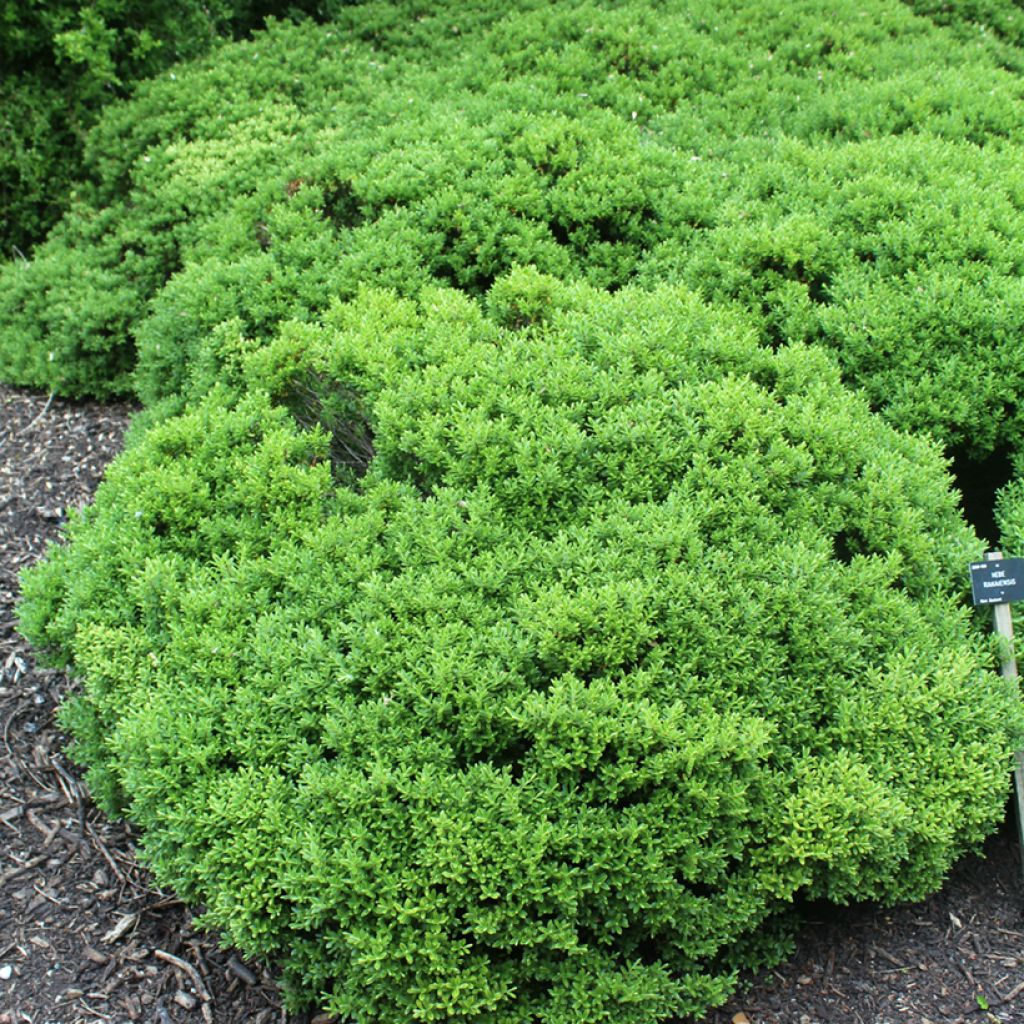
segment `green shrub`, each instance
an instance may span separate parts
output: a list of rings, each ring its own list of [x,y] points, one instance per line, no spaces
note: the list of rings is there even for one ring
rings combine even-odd
[[[168,5],[145,0],[61,0],[47,3],[1,0],[0,15],[0,258],[9,259],[40,241],[66,207],[83,172],[83,141],[105,105],[129,93],[133,84],[176,63],[206,53],[224,39],[243,36],[260,27],[269,15],[292,16],[323,13],[320,4],[302,0],[283,4],[267,0],[194,0]]]
[[[479,295],[516,264],[609,288],[678,279],[713,299],[740,303],[756,314],[764,344],[804,339],[834,347],[845,376],[900,428],[930,431],[947,446],[969,446],[975,458],[1022,443],[1014,396],[1023,382],[1012,342],[1021,325],[1021,84],[991,57],[894,3],[693,5],[672,12],[639,1],[609,10],[599,4],[416,8],[376,2],[340,10],[331,26],[282,25],[141,86],[130,103],[111,104],[87,144],[94,180],[34,260],[0,272],[0,367],[6,379],[75,395],[107,394],[133,385],[145,402],[179,407],[197,355],[218,325],[231,320],[254,343],[265,344],[285,319],[318,320],[336,297],[350,298],[366,283],[412,293],[433,280]]]
[[[1024,42],[1024,11],[1016,0],[958,0],[957,4],[943,0],[904,0],[916,13],[929,18],[937,24],[952,27],[961,38],[992,47],[995,53],[1010,67],[1017,71],[1021,71],[1021,54],[1019,49]]]
[[[215,222],[218,243],[202,244],[203,257],[185,266],[153,300],[149,315],[137,325],[139,394],[149,403],[181,392],[195,353],[218,323],[238,317],[248,335],[267,341],[283,318],[316,319],[334,298],[355,296],[362,282],[395,287],[408,295],[432,280],[448,282],[471,294],[483,294],[497,275],[520,263],[551,273],[613,288],[631,279],[647,248],[666,236],[676,218],[671,155],[660,147],[636,145],[635,131],[601,110],[574,118],[538,111],[528,115],[431,109],[425,117],[378,130],[371,143],[351,144],[344,132],[324,131],[315,138],[316,156],[279,175],[262,211],[254,203],[247,217]]]
[[[260,171],[291,138],[302,113],[298,76],[303,66],[326,67],[334,73],[322,87],[329,92],[341,74],[357,75],[344,62],[338,68],[323,59],[334,47],[328,35],[314,33],[310,27],[280,26],[249,47],[228,48],[218,59],[146,84],[131,107],[139,117],[131,126],[116,105],[94,134],[92,157],[102,177],[88,199],[75,204],[44,246],[38,247],[31,262],[17,261],[4,268],[0,300],[5,378],[15,382],[50,388],[71,396],[106,395],[130,389],[135,356],[131,330],[143,317],[148,303],[181,265],[185,254],[205,240],[196,238],[197,227],[243,202],[261,180]],[[280,95],[273,115],[259,117],[258,111],[266,103],[267,76],[258,72],[260,56],[292,89]],[[232,95],[231,132],[225,129],[223,95]],[[195,132],[203,141],[189,147],[180,141]],[[251,241],[254,222],[244,224]],[[242,64],[251,71],[247,79],[239,71]]]
[[[960,517],[936,446],[894,431],[843,387],[827,355],[801,346],[764,349],[746,316],[713,310],[682,289],[604,293],[518,269],[478,303],[453,290],[426,289],[415,301],[372,290],[326,311],[323,324],[286,323],[268,345],[226,328],[194,367],[216,366],[206,398],[150,429],[112,467],[94,505],[71,522],[70,543],[26,575],[21,627],[83,679],[83,691],[64,713],[96,796],[140,825],[158,880],[208,908],[207,920],[246,950],[283,961],[295,1004],[313,1002],[351,1019],[573,1024],[612,1020],[643,1024],[705,1009],[726,997],[740,964],[780,953],[765,932],[797,893],[840,901],[917,899],[940,884],[951,862],[1001,820],[1010,752],[1024,730],[1016,689],[988,671],[988,651],[963,602],[963,565],[980,547]]]
[[[1019,281],[1024,264],[1024,179],[1015,149],[997,150],[943,140],[903,137],[828,147],[794,142],[747,145],[748,169],[718,213],[716,224],[687,250],[670,249],[651,266],[650,278],[679,274],[710,299],[736,301],[758,314],[763,341],[771,346],[795,340],[825,344],[834,350],[847,380],[863,390],[875,408],[901,429],[931,432],[948,446],[963,445],[980,458],[1005,445],[1024,452],[1017,396],[1024,387],[1024,365],[1017,340],[1024,329],[1024,292]]]

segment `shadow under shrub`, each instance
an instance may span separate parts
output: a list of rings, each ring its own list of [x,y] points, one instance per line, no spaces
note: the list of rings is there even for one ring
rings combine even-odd
[[[207,919],[245,949],[283,962],[293,998],[367,1023],[403,1020],[567,1024],[655,1021],[704,1010],[727,996],[739,966],[781,954],[770,927],[795,896],[892,901],[920,898],[1002,818],[1010,753],[1024,730],[1015,689],[989,670],[988,648],[963,601],[962,567],[980,546],[958,514],[942,458],[933,444],[897,433],[842,387],[829,357],[803,346],[766,351],[744,317],[711,310],[685,290],[624,290],[613,296],[520,271],[500,281],[487,304],[441,288],[408,300],[375,290],[330,310],[323,325],[285,324],[270,346],[240,351],[204,401],[152,428],[113,465],[92,506],[69,525],[69,542],[25,576],[22,628],[83,678],[83,693],[64,711],[97,798],[143,827],[146,854],[162,883],[208,908]],[[372,438],[373,455],[357,476],[338,472],[318,418]]]

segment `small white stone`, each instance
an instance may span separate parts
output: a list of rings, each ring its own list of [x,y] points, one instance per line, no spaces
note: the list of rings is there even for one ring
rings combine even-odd
[[[13,967],[8,964],[0,966],[0,980],[5,981],[9,980],[13,974]]]

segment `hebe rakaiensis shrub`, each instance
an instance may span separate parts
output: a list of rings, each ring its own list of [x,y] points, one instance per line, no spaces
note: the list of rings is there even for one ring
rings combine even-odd
[[[139,85],[130,101],[110,105],[86,142],[90,179],[60,225],[32,255],[0,269],[0,374],[6,380],[74,396],[135,391],[145,404],[178,401],[195,352],[222,322],[238,319],[246,336],[266,343],[286,319],[317,320],[335,297],[352,298],[364,284],[416,293],[425,283],[446,283],[478,296],[517,263],[608,288],[682,281],[712,300],[739,301],[756,314],[764,344],[819,340],[835,349],[847,383],[867,390],[873,405],[902,429],[923,430],[982,459],[1001,447],[1022,447],[1016,396],[1024,382],[1014,342],[1024,321],[1020,271],[1024,263],[1022,83],[984,46],[968,43],[888,0],[658,4],[441,2],[419,6],[380,1],[337,6],[331,25],[274,25],[253,39]]]
[[[48,0],[47,4],[4,0],[0,8],[0,209],[0,259],[9,259],[40,241],[62,212],[77,198],[75,184],[92,169],[83,157],[85,138],[106,105],[130,94],[134,85],[178,62],[205,54],[227,39],[238,38],[262,27],[268,16],[295,18],[302,16],[322,17],[335,5],[292,0],[284,4],[269,0],[183,0],[171,5],[146,0]],[[117,139],[116,149],[123,153],[123,140]]]
[[[97,796],[141,826],[154,871],[244,949],[282,962],[296,1003],[309,1002],[364,1024],[414,1020],[487,1024],[651,1022],[705,1009],[726,997],[739,966],[780,954],[772,926],[795,897],[892,902],[923,897],[1002,818],[1010,753],[1023,730],[1016,689],[998,677],[962,594],[964,566],[980,546],[959,515],[941,455],[932,443],[897,433],[842,387],[829,357],[804,347],[763,350],[744,321],[679,290],[600,292],[516,271],[479,303],[450,290],[425,290],[416,301],[372,291],[331,311],[323,325],[287,324],[270,346],[242,354],[202,403],[155,426],[113,465],[94,505],[71,523],[68,543],[25,577],[24,630],[82,677],[82,691],[64,713]]]

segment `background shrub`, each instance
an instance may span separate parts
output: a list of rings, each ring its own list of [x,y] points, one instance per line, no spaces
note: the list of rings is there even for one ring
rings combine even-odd
[[[962,37],[975,43],[992,47],[1007,66],[1019,71],[1020,52],[1019,48],[1024,41],[1024,12],[1015,0],[970,0],[960,3],[946,3],[941,0],[904,0],[916,13],[926,16],[938,24],[952,27]]]
[[[954,858],[978,842],[1002,816],[1009,753],[1024,728],[1016,691],[988,669],[989,653],[961,600],[963,565],[980,547],[961,519],[936,446],[894,431],[845,389],[826,354],[801,346],[764,349],[747,314],[714,311],[684,289],[600,291],[520,271],[496,283],[484,304],[449,289],[428,289],[413,301],[375,290],[329,309],[322,324],[285,323],[269,345],[235,345],[207,397],[149,429],[112,468],[94,504],[70,525],[71,542],[26,576],[22,628],[82,676],[84,689],[65,713],[95,794],[144,827],[146,854],[161,881],[208,908],[207,920],[248,951],[282,959],[297,1003],[309,1000],[364,1021],[647,1022],[706,1009],[726,996],[740,963],[780,953],[764,936],[796,893],[840,901],[916,899],[937,886]]]
[[[500,8],[472,10],[448,3],[391,2],[363,5],[349,0],[218,0],[157,5],[145,0],[96,0],[87,4],[73,0],[45,3],[2,0],[0,10],[0,259],[21,258],[43,239],[77,195],[108,192],[111,182],[103,178],[102,167],[112,160],[132,161],[124,146],[158,130],[175,104],[173,85],[164,95],[161,110],[134,111],[127,124],[115,116],[126,135],[104,132],[102,145],[91,143],[88,136],[100,117],[149,78],[167,72],[169,82],[177,82],[180,62],[193,61],[231,39],[245,38],[263,28],[267,19],[333,21],[340,33],[373,47],[430,48],[440,58],[446,42],[456,43],[452,18],[466,28],[491,21],[502,14]]]
[[[12,263],[0,277],[0,365],[6,378],[75,395],[136,389],[146,403],[180,408],[193,359],[216,327],[230,320],[254,343],[266,343],[287,318],[317,320],[335,297],[352,297],[365,282],[414,293],[433,280],[479,295],[516,264],[615,290],[629,282],[682,281],[711,299],[739,303],[756,315],[763,344],[803,339],[832,346],[847,379],[900,428],[927,431],[976,464],[1022,444],[1015,396],[1023,383],[1012,340],[1018,332],[1021,253],[1021,87],[990,49],[958,42],[948,31],[892,3],[802,4],[698,5],[670,12],[638,2],[627,6],[527,4],[507,13],[487,3],[467,8],[370,3],[340,10],[331,25],[283,25],[141,87],[131,102],[111,105],[88,142],[94,181],[30,264]]]
[[[682,276],[714,301],[735,300],[758,314],[763,341],[770,346],[798,340],[823,344],[835,351],[847,379],[864,391],[873,407],[902,429],[930,432],[949,446],[964,446],[979,459],[1008,444],[1018,451],[1023,441],[1015,396],[1024,385],[1024,366],[1015,340],[1024,325],[1020,271],[1024,263],[1023,181],[1009,152],[944,140],[901,137],[824,148],[804,143],[747,145],[750,169],[719,210],[716,224],[684,256]]]
[[[9,259],[31,250],[66,208],[83,173],[83,141],[107,103],[130,93],[133,84],[178,62],[194,58],[216,47],[224,39],[241,37],[262,26],[268,16],[324,15],[328,6],[301,0],[286,5],[268,0],[218,0],[161,5],[145,0],[100,0],[86,4],[75,0],[42,3],[5,0],[0,5],[0,132],[0,258]]]

